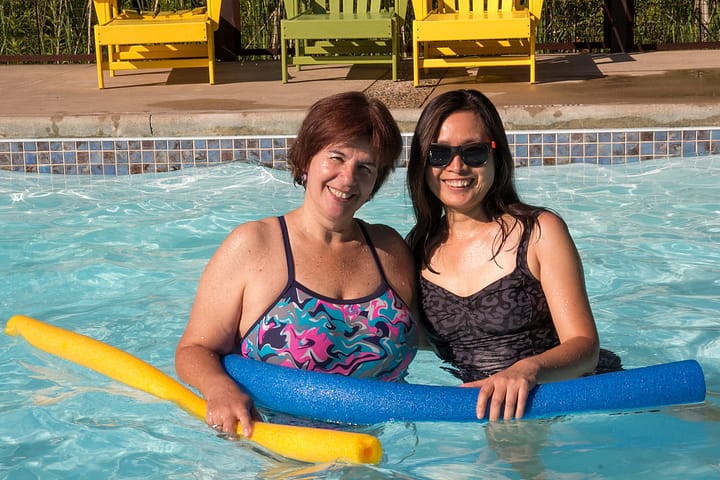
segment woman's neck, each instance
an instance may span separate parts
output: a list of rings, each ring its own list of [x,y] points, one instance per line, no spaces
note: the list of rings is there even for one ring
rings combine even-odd
[[[286,218],[293,224],[299,233],[307,239],[328,244],[340,243],[357,240],[360,232],[356,220],[352,217],[342,223],[325,218],[319,215],[313,214],[306,206],[302,206],[297,209],[286,214]]]

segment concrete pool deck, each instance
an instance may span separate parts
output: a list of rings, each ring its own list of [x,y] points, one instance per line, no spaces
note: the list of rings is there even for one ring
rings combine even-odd
[[[569,54],[539,55],[537,65],[537,84],[527,84],[527,68],[493,68],[480,71],[461,69],[431,72],[418,88],[412,88],[411,61],[406,59],[402,66],[402,81],[390,82],[386,68],[375,66],[338,66],[308,67],[299,72],[292,66],[290,84],[281,84],[279,61],[217,63],[216,85],[207,85],[207,70],[200,69],[124,72],[113,78],[105,77],[106,89],[98,90],[94,64],[62,65],[0,65],[0,138],[157,137],[263,135],[294,135],[309,105],[323,96],[347,90],[365,91],[386,101],[404,131],[409,133],[426,101],[452,88],[475,88],[488,95],[497,106],[508,130],[536,130],[720,126],[720,49],[619,54]]]

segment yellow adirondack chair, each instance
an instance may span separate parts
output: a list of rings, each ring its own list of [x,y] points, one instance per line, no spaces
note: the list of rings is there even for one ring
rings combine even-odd
[[[193,9],[169,12],[165,11],[155,12],[118,11],[117,0],[93,0],[94,6],[98,21],[94,28],[95,48],[99,89],[104,88],[103,71],[108,70],[112,78],[117,70],[132,70],[154,68],[174,68],[207,67],[209,72],[209,84],[215,84],[214,68],[215,56],[213,32],[218,28],[222,0],[207,0],[207,6]],[[103,59],[103,50],[107,50],[107,60]]]
[[[286,19],[281,19],[281,47],[282,83],[288,83],[288,64],[293,64],[299,69],[305,65],[332,64],[390,64],[392,68],[392,79],[397,80],[399,63],[401,56],[401,30],[407,7],[407,0],[285,0]],[[291,57],[288,53],[289,41],[294,42],[295,53]]]
[[[527,65],[530,69],[530,83],[535,83],[535,36],[542,9],[543,0],[435,0],[438,8],[433,8],[433,0],[412,0],[415,17],[413,24],[413,79],[415,87],[419,85],[420,71],[433,68],[510,66]]]

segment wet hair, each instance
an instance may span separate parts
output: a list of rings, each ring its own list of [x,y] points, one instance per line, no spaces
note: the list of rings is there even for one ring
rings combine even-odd
[[[295,140],[288,152],[288,160],[295,184],[304,184],[303,176],[307,171],[313,157],[326,146],[357,141],[366,141],[370,147],[370,153],[378,168],[375,184],[371,196],[376,193],[393,170],[402,150],[402,137],[398,126],[387,107],[380,100],[367,96],[361,92],[345,92],[323,98],[312,105],[301,126]]]
[[[500,252],[509,234],[519,221],[526,228],[532,228],[536,222],[537,208],[521,202],[514,185],[514,163],[502,121],[495,107],[487,97],[478,91],[469,89],[461,89],[444,93],[431,100],[423,111],[417,123],[411,145],[407,175],[407,185],[411,198],[416,219],[416,225],[409,233],[407,239],[418,269],[429,267],[429,259],[433,250],[447,238],[447,225],[441,201],[432,192],[425,181],[426,163],[430,145],[437,141],[441,126],[451,114],[464,111],[475,113],[485,128],[487,137],[495,142],[496,148],[492,155],[495,171],[494,181],[483,201],[483,208],[486,215],[500,225],[501,233],[494,245],[493,258]],[[510,225],[502,221],[503,214],[510,214],[516,221]]]

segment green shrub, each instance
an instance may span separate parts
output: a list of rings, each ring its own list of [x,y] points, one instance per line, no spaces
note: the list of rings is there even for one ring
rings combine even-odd
[[[0,56],[75,55],[92,53],[92,25],[95,21],[89,0],[0,0]],[[668,43],[689,43],[703,41],[720,41],[720,16],[718,12],[719,0],[635,0],[635,45],[654,45]],[[538,43],[603,43],[603,0],[545,0]],[[277,51],[277,32],[282,0],[235,0],[240,2],[240,26],[242,49]],[[190,8],[204,4],[203,0],[159,0],[160,9],[167,10]],[[122,8],[152,10],[158,0],[119,0]],[[702,4],[707,14],[703,27],[701,19]]]

